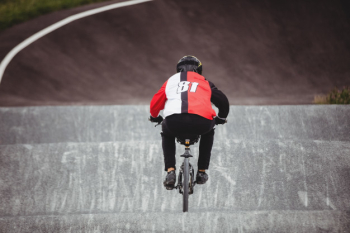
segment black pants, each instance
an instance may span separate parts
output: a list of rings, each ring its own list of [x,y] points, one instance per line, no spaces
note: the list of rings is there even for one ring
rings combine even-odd
[[[162,124],[162,144],[164,157],[165,167],[166,172],[168,168],[172,167],[176,169],[176,161],[175,154],[176,152],[175,137],[187,134],[201,135],[200,143],[199,147],[198,170],[206,170],[209,166],[211,153],[214,137],[214,131],[215,121],[207,119],[198,115],[192,114],[174,114],[165,118]]]

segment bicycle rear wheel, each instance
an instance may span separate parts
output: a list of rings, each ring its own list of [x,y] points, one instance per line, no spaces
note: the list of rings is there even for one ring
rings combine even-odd
[[[190,159],[186,158],[184,160],[183,179],[184,177],[183,182],[183,212],[188,212],[188,207],[189,189],[189,160]]]

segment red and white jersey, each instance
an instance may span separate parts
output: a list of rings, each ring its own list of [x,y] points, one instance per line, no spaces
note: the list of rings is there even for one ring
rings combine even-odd
[[[150,112],[153,117],[157,117],[160,111],[164,109],[163,113],[165,117],[174,114],[188,113],[192,114],[196,114],[211,120],[216,116],[216,113],[212,107],[211,100],[212,91],[209,82],[202,76],[194,72],[189,71],[187,72],[183,72],[177,73],[168,79],[154,96],[150,105]]]

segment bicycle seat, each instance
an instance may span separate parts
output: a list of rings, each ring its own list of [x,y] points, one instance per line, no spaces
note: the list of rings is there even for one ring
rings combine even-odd
[[[198,142],[200,138],[200,135],[180,135],[182,136],[177,136],[176,138],[177,142],[183,145],[186,145],[186,139],[189,139],[190,140],[189,145],[192,145]]]

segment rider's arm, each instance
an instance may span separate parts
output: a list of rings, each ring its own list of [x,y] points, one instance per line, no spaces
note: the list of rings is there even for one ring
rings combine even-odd
[[[218,109],[219,110],[218,115],[219,118],[224,119],[228,116],[229,110],[229,102],[225,94],[216,87],[213,83],[209,81],[212,93],[211,97],[211,101]]]
[[[167,82],[165,82],[158,92],[154,95],[151,101],[150,106],[150,113],[152,117],[156,118],[159,114],[160,110],[163,110],[165,105],[165,103],[167,99],[165,91],[166,86]]]

